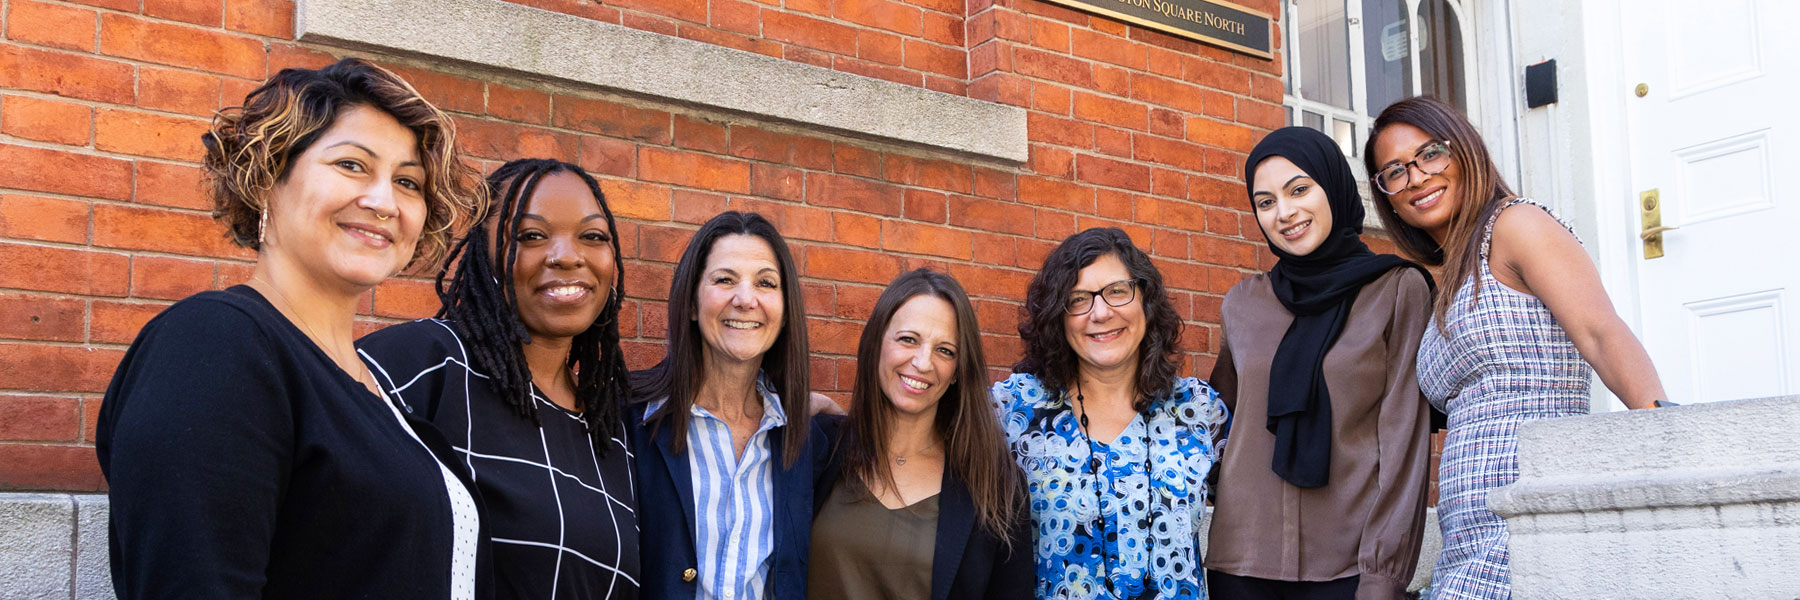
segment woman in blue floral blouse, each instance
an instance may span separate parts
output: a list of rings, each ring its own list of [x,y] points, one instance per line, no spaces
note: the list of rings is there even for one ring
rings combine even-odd
[[[1226,430],[1227,409],[1206,382],[1178,375],[1182,364],[1178,343],[1181,322],[1149,257],[1117,228],[1096,228],[1077,233],[1056,247],[1029,286],[1020,333],[1027,350],[1011,376],[990,389],[1003,429],[1027,480],[1036,535],[1037,598],[1178,599],[1205,599],[1199,543],[1206,493],[1205,478],[1218,455],[1218,437]]]

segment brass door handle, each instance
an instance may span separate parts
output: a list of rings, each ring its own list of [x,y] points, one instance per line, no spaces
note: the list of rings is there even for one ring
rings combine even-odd
[[[1644,229],[1640,235],[1640,239],[1646,241],[1667,231],[1675,230],[1681,228],[1678,226],[1659,226],[1661,225]]]

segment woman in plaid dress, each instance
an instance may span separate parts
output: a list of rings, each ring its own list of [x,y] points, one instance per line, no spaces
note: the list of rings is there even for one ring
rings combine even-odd
[[[1613,309],[1594,267],[1572,232],[1541,205],[1514,196],[1501,179],[1478,133],[1456,109],[1431,98],[1413,98],[1389,106],[1377,119],[1364,154],[1379,214],[1405,254],[1420,262],[1441,267],[1446,293],[1439,295],[1417,357],[1421,391],[1450,417],[1439,476],[1443,549],[1434,572],[1434,598],[1510,598],[1509,538],[1505,522],[1487,508],[1488,492],[1518,479],[1516,428],[1525,421],[1588,413],[1590,365],[1629,408],[1649,408],[1660,404],[1665,395],[1648,354]]]

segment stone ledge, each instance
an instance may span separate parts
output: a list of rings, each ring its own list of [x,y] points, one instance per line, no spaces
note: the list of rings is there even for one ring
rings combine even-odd
[[[1489,507],[1506,519],[1510,535],[1513,596],[1523,598],[1793,598],[1800,587],[1800,571],[1792,568],[1793,556],[1800,556],[1800,439],[1792,434],[1800,424],[1800,397],[1726,402],[1538,421],[1519,428],[1520,479],[1489,494]]]
[[[300,0],[296,5],[296,34],[301,41],[387,52],[498,69],[827,129],[839,133],[901,142],[1018,164],[1028,159],[1026,117],[1024,109],[851,74],[496,0]]]
[[[1650,411],[1633,411],[1529,422],[1519,428],[1520,477],[1515,483],[1490,492],[1489,509],[1506,518],[1525,515],[1800,501],[1800,438],[1791,434],[1800,427],[1800,396],[1681,406]]]
[[[1622,475],[1630,471],[1653,477],[1678,469],[1723,472],[1720,467],[1753,465],[1766,468],[1781,465],[1800,468],[1800,432],[1800,396],[1686,405],[1648,411],[1629,411],[1528,422],[1519,428],[1520,479]]]
[[[38,493],[0,493],[0,598],[28,598],[84,600],[110,600],[114,597],[111,587],[107,541],[108,504],[105,495]]]
[[[1503,517],[1522,515],[1738,504],[1771,502],[1800,501],[1800,465],[1779,468],[1727,467],[1709,470],[1691,469],[1674,470],[1653,474],[1638,472],[1534,479],[1524,486],[1515,484],[1490,492],[1489,509]]]

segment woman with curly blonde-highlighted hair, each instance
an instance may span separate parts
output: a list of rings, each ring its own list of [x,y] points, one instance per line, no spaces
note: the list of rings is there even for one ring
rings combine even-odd
[[[471,485],[441,435],[402,412],[355,350],[353,328],[358,300],[377,284],[410,266],[433,263],[445,253],[453,226],[479,212],[475,172],[455,158],[455,131],[449,119],[392,72],[350,57],[322,69],[284,69],[248,95],[242,107],[222,111],[203,138],[214,214],[237,244],[258,250],[249,283],[194,295],[170,307],[144,327],[121,362],[106,393],[98,425],[97,456],[111,488],[110,543],[114,587],[119,598],[476,598],[486,583],[480,516]]]
[[[353,105],[376,106],[416,136],[418,162],[425,175],[421,191],[427,202],[421,251],[414,255],[415,264],[430,265],[447,254],[456,218],[475,217],[482,183],[478,173],[455,157],[455,129],[450,117],[425,100],[411,85],[390,71],[351,57],[324,71],[286,70],[246,97],[244,106],[227,109],[216,116],[211,130],[201,136],[207,152],[204,159],[214,216],[229,228],[228,235],[240,246],[260,250],[267,193],[292,170],[294,160],[330,128],[343,108]],[[320,73],[341,68],[342,82],[296,75],[283,82],[285,73]]]

